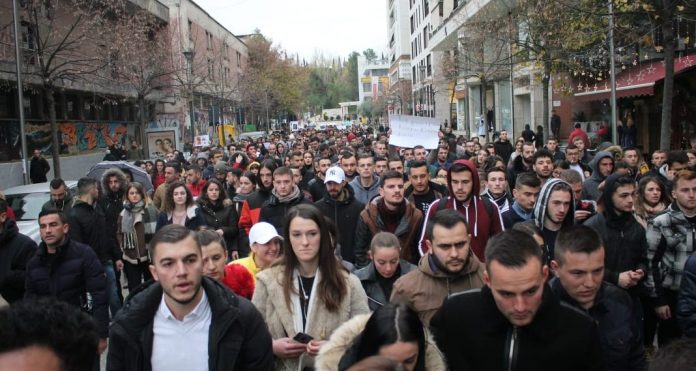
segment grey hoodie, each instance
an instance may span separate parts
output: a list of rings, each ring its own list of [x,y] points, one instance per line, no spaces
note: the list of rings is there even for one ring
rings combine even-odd
[[[614,162],[614,157],[610,152],[606,151],[599,151],[595,156],[589,165],[592,171],[591,177],[587,179],[583,182],[582,195],[582,199],[587,199],[591,200],[596,201],[600,198],[601,194],[598,188],[599,185],[606,177],[599,172],[598,165],[601,160],[605,158],[610,158],[612,161],[612,165]]]
[[[352,188],[354,192],[354,196],[356,200],[366,205],[376,196],[379,194],[379,189],[380,177],[373,173],[373,184],[368,188],[363,187],[360,182],[360,177],[356,176],[349,184]]]

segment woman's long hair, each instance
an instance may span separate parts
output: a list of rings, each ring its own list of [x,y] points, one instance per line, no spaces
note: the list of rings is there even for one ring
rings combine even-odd
[[[149,205],[151,203],[151,199],[150,198],[145,191],[144,187],[141,183],[137,182],[129,182],[126,188],[126,192],[124,192],[123,199],[124,202],[130,202],[128,199],[128,194],[131,188],[133,188],[137,190],[141,197],[141,198],[144,202],[145,206]]]
[[[323,303],[329,312],[338,312],[342,301],[347,294],[347,283],[343,274],[345,270],[334,254],[334,245],[330,236],[329,229],[321,212],[314,205],[298,205],[291,208],[288,213],[284,232],[283,257],[279,260],[279,264],[285,265],[284,278],[282,285],[287,307],[291,307],[290,292],[298,294],[294,286],[294,270],[299,267],[299,262],[290,243],[290,225],[293,219],[300,218],[311,220],[317,225],[320,235],[320,240],[318,270],[322,273],[317,289],[318,301]]]
[[[374,312],[368,320],[364,329],[360,336],[356,351],[356,360],[359,361],[363,359],[377,354],[381,347],[399,342],[417,342],[419,350],[415,370],[425,370],[425,333],[422,324],[415,311],[405,304],[386,304]]]
[[[667,193],[664,183],[657,177],[651,175],[642,177],[638,183],[637,197],[637,201],[634,207],[636,214],[643,217],[648,217],[647,213],[646,208],[647,203],[645,197],[645,191],[649,183],[653,183],[657,184],[660,189],[661,194],[659,199],[658,204],[662,203],[666,206],[670,204],[670,197]]]
[[[171,212],[174,210],[175,206],[173,198],[173,193],[176,188],[183,187],[186,191],[187,196],[186,203],[187,208],[193,205],[194,203],[193,197],[191,192],[184,182],[180,181],[175,181],[167,186],[163,207],[163,211],[167,212]]]
[[[226,191],[224,189],[222,184],[219,180],[215,178],[210,178],[206,183],[203,188],[201,193],[198,198],[199,205],[213,204],[212,200],[210,200],[207,194],[208,189],[211,184],[216,184],[219,190],[219,194],[218,201],[214,204],[222,204],[227,197]]]

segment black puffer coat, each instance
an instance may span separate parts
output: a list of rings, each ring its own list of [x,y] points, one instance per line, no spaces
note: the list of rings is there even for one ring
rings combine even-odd
[[[222,202],[214,203],[206,202],[199,198],[199,207],[203,222],[207,226],[214,230],[221,229],[223,232],[223,237],[229,250],[236,245],[235,241],[238,236],[238,225],[239,217],[232,201],[226,199]]]
[[[345,185],[338,200],[334,200],[327,194],[320,200],[314,203],[324,216],[330,218],[335,224],[338,231],[338,236],[337,238],[342,258],[354,264],[356,260],[354,249],[356,233],[356,229],[361,211],[364,209],[365,205],[355,199],[352,187]]]
[[[301,204],[311,204],[311,202],[306,199],[300,190],[298,197],[291,200],[289,202],[281,203],[275,195],[271,194],[270,198],[265,202],[261,209],[259,217],[259,221],[268,222],[274,226],[279,235],[284,236],[284,228],[287,214],[292,207]]]
[[[9,304],[20,299],[24,296],[25,284],[25,273],[27,264],[32,257],[36,254],[37,246],[35,242],[30,238],[24,235],[20,234],[15,221],[7,219],[0,234],[0,294]]]

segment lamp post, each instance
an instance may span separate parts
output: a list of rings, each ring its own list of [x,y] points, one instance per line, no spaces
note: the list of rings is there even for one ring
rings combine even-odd
[[[21,70],[21,56],[19,40],[19,22],[17,1],[13,0],[14,35],[15,43],[16,71],[18,102],[18,111],[20,123],[21,154],[24,184],[28,184],[30,183],[27,159],[27,145],[25,133],[25,120],[24,115],[23,92]],[[58,151],[53,152],[57,153]]]
[[[193,60],[195,53],[193,50],[187,50],[183,52],[183,54],[187,61],[187,74],[188,90],[190,95],[189,116],[190,114],[191,144],[195,143],[194,142],[195,133],[194,114],[194,96],[192,80],[193,74],[192,68]]]
[[[424,116],[423,111],[425,111],[423,107],[423,90],[424,86],[423,81],[425,78],[425,74],[426,66],[422,64],[418,67],[420,72],[419,77],[420,88],[419,89],[420,114],[420,116]],[[429,98],[426,94],[426,101],[429,106],[429,102],[428,100]]]

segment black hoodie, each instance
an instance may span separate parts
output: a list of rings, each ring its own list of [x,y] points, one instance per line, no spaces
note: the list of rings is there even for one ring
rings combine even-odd
[[[26,266],[30,259],[35,255],[37,248],[36,243],[30,238],[20,233],[15,221],[7,219],[4,224],[1,232],[0,230],[0,294],[9,304],[24,297]]]

